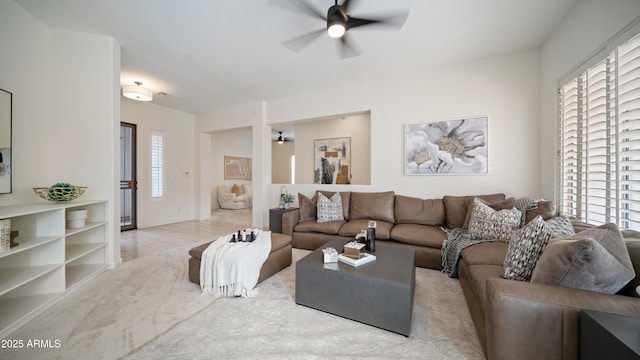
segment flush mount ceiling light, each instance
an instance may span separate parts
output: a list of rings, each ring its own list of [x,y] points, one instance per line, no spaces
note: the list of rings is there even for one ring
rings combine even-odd
[[[153,94],[151,90],[141,87],[142,83],[138,81],[134,82],[135,86],[133,85],[127,85],[123,86],[122,91],[123,96],[133,100],[142,101],[152,101],[153,97]]]

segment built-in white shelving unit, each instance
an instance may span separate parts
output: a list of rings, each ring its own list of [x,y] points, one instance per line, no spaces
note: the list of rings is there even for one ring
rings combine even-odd
[[[45,204],[8,206],[0,207],[0,219],[11,219],[11,229],[20,231],[16,241],[20,244],[6,252],[0,253],[0,338],[3,338],[26,320],[38,313],[67,291],[91,279],[107,267],[106,255],[107,239],[107,201],[77,201],[67,204]],[[87,211],[85,226],[66,230],[66,215],[69,210],[83,209]]]

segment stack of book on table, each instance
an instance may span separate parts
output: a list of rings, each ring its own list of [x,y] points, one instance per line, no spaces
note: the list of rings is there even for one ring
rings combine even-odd
[[[368,263],[375,260],[377,256],[364,252],[364,248],[365,244],[354,242],[348,242],[344,248],[344,252],[338,255],[338,261],[342,262],[355,267]]]

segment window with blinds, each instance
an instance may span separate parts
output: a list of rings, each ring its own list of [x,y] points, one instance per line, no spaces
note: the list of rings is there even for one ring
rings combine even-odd
[[[156,133],[151,135],[150,141],[151,145],[151,194],[152,198],[162,197],[165,195],[164,176],[164,135]]]
[[[640,230],[640,34],[610,52],[601,60],[576,77],[565,82],[559,89],[559,199],[561,211],[565,214],[573,215],[584,221],[595,224],[613,222],[623,229]]]

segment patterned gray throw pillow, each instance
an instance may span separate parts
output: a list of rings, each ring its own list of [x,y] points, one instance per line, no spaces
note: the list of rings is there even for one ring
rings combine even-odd
[[[473,201],[473,209],[468,231],[473,239],[477,239],[498,240],[506,242],[510,240],[512,232],[520,226],[521,218],[521,212],[515,208],[496,211],[476,198]]]
[[[532,274],[537,262],[548,243],[551,236],[551,229],[539,214],[524,227],[513,232],[504,262],[504,278],[509,279],[523,281],[530,281]]]
[[[552,234],[551,235],[553,239],[557,239],[569,237],[576,234],[575,233],[573,226],[570,220],[567,216],[558,216],[545,221],[551,230]]]
[[[326,196],[319,192],[318,191],[317,208],[317,222],[320,223],[338,221],[344,221],[341,195],[337,191],[329,200]]]

